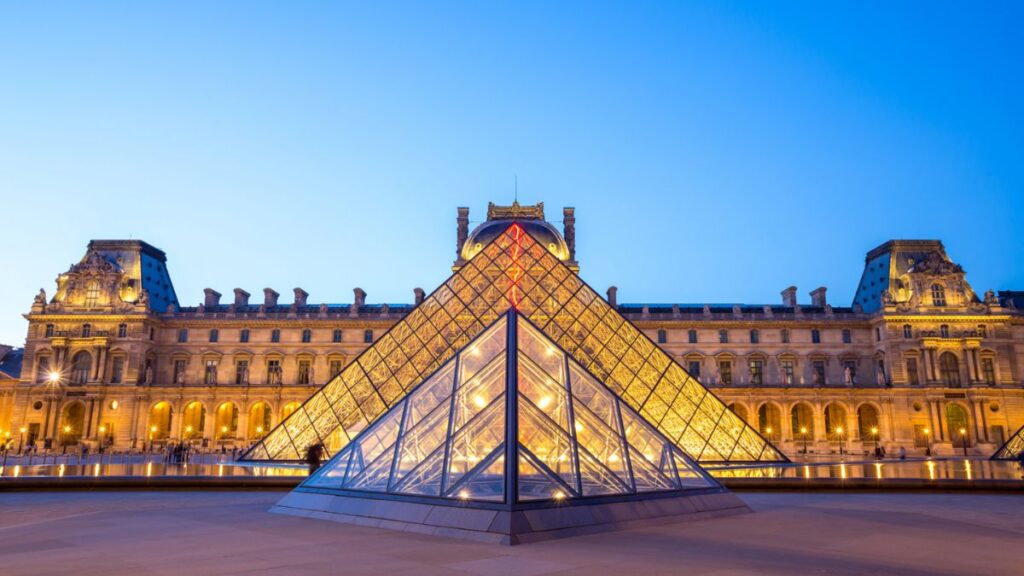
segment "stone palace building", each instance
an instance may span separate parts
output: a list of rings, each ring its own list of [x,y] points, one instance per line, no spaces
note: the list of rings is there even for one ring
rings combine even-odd
[[[852,306],[831,306],[824,287],[810,291],[810,302],[799,303],[797,287],[788,287],[775,304],[618,304],[615,287],[607,289],[607,301],[788,455],[870,452],[876,444],[922,452],[992,454],[1024,421],[1024,292],[975,292],[939,240],[892,240],[869,251]],[[200,306],[181,306],[162,251],[139,240],[93,240],[80,261],[58,276],[53,297],[40,290],[27,314],[28,328],[24,350],[0,349],[0,432],[16,448],[26,445],[55,449],[82,443],[119,449],[142,449],[182,440],[210,449],[247,446],[262,437],[425,297],[417,287],[412,304],[368,304],[365,292],[356,287],[350,304],[311,303],[300,287],[286,303],[269,287],[256,299],[240,287],[228,298],[208,287]],[[564,208],[562,230],[545,221],[543,206],[515,206],[489,206],[487,221],[470,232],[468,208],[458,208],[455,270],[482,248],[495,220],[530,221],[532,234],[575,271],[575,210]]]

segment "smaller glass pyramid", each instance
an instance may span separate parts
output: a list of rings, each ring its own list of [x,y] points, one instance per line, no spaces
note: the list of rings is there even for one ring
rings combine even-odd
[[[1016,433],[1007,440],[1004,444],[992,457],[993,460],[1014,460],[1019,458],[1024,451],[1024,425]]]
[[[302,484],[302,488],[379,493],[510,504],[709,488],[719,486],[684,453],[517,312],[511,309],[413,390]]]

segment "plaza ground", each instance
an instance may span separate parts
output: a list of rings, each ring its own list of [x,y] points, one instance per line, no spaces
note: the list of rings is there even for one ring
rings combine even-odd
[[[587,536],[518,547],[502,547],[272,514],[265,512],[284,492],[271,491],[233,492],[33,492],[0,494],[0,573],[18,575],[65,573],[79,575],[146,574],[417,574],[474,574],[527,576],[545,574],[925,574],[1020,574],[1024,565],[1024,498],[1018,495],[913,493],[743,493],[739,494],[757,513],[723,518]]]

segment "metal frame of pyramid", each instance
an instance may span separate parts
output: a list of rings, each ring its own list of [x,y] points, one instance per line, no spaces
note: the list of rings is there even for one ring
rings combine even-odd
[[[1024,426],[1022,426],[995,452],[991,458],[993,460],[1014,460],[1019,459],[1021,454],[1024,453]]]
[[[513,544],[619,528],[623,523],[747,512],[748,508],[699,467],[681,448],[663,436],[517,311],[511,308],[371,425],[272,509],[277,512]]]
[[[507,228],[432,293],[245,454],[244,461],[299,460],[306,446],[320,442],[331,456],[408,394],[409,390],[442,365],[506,311],[513,308],[530,320],[543,334],[568,352],[576,361],[695,460],[705,462],[789,461],[783,454],[692,377],[685,370],[514,221]]]

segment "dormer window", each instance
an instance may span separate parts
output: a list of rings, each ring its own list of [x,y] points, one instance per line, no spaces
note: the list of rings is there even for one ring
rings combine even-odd
[[[945,291],[942,285],[938,284],[933,284],[931,289],[932,301],[933,306],[939,307],[943,307],[947,305]]]
[[[99,302],[100,286],[99,281],[89,281],[86,287],[84,305],[87,307],[94,307],[98,306]]]

